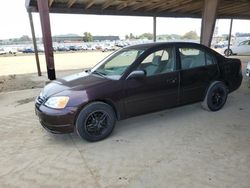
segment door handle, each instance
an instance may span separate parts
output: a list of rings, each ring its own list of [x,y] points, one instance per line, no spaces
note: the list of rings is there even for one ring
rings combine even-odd
[[[177,82],[177,78],[170,78],[165,81],[169,84],[173,84]]]

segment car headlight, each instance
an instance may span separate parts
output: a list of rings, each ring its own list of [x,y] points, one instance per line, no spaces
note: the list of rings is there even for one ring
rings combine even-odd
[[[40,98],[44,97],[43,96],[43,91],[41,91],[39,95]]]
[[[56,97],[50,97],[45,103],[46,106],[52,108],[57,109],[61,109],[65,108],[65,107],[67,104],[69,100],[69,97],[67,96],[58,96]]]

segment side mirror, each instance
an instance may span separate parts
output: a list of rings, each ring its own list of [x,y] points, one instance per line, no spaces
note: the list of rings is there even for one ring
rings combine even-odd
[[[143,70],[137,70],[133,71],[128,75],[127,80],[129,79],[140,78],[144,78],[146,76],[146,72]]]

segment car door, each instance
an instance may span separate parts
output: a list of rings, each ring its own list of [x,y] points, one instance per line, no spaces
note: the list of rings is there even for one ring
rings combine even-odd
[[[249,46],[250,48],[249,41],[244,41],[242,42],[237,46],[233,52],[234,53],[236,53],[238,55],[246,55],[250,53],[250,49]]]
[[[185,104],[199,101],[203,100],[207,89],[212,80],[216,80],[219,75],[218,67],[215,59],[212,54],[207,52],[203,49],[197,47],[189,46],[178,47],[178,59],[180,63],[181,68],[180,75],[180,104]]]
[[[178,98],[179,84],[179,73],[176,69],[176,55],[175,48],[171,47],[167,47],[165,48],[156,50],[151,53],[138,65],[137,70],[143,70],[147,73],[146,77],[138,79],[133,79],[125,80],[124,86],[125,96],[126,96],[124,102],[127,116],[129,117],[154,111],[160,110],[177,105]]]
[[[250,40],[249,40],[246,46],[246,51],[244,55],[250,55]]]

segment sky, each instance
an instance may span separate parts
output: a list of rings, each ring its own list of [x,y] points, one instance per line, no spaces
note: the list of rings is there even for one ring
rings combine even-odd
[[[92,35],[116,35],[123,37],[127,34],[132,33],[135,35],[139,35],[148,32],[153,33],[153,18],[149,17],[112,16],[84,15],[56,14],[50,14],[51,26],[52,35],[67,34],[71,33],[76,34],[83,35],[84,32],[91,32]],[[23,35],[31,36],[29,21],[25,6],[25,0],[7,0],[3,1],[0,1],[0,20],[1,24],[0,31],[0,39],[17,38]],[[201,19],[179,18],[157,18],[157,35],[164,34],[177,34],[182,35],[189,31],[196,31],[199,36],[200,32]],[[234,20],[233,29],[233,34],[237,32],[250,33],[250,20]],[[218,32],[219,35],[229,33],[230,20],[217,20]],[[33,16],[35,27],[36,36],[41,38],[41,31],[39,15],[35,12]]]

